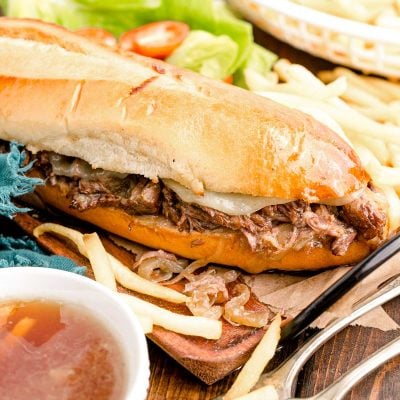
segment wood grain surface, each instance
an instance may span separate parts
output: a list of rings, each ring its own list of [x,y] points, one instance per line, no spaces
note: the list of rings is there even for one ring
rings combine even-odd
[[[337,335],[321,349],[317,353],[305,366],[300,374],[296,393],[297,397],[308,397],[318,392],[331,383],[347,370],[394,338],[398,336],[398,332],[382,332],[378,330],[358,327],[350,327]],[[147,400],[209,400],[227,391],[234,379],[236,372],[213,385],[209,386],[201,382],[152,343],[148,342],[151,366],[150,387]],[[400,399],[400,358],[396,357],[361,382],[346,398],[354,400],[391,400]],[[281,57],[285,57],[295,62],[299,62],[314,70],[330,67],[328,62],[313,58],[278,41],[262,32],[256,30],[256,38],[258,42],[278,53]],[[300,340],[285,347],[274,359],[271,368],[278,364],[306,339],[304,334]],[[400,300],[396,299],[384,306],[390,316],[400,323]],[[4,220],[0,220],[0,233],[5,234],[16,231],[13,224]]]

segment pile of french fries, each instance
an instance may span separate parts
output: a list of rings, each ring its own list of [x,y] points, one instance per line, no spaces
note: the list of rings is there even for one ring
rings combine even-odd
[[[400,29],[400,0],[353,0],[349,1],[337,0],[291,0],[300,4],[326,13],[361,22],[393,29]]]
[[[379,137],[374,138],[350,131],[349,135],[364,165],[374,181],[385,193],[390,205],[391,228],[396,230],[400,225],[400,204],[399,200],[400,188],[400,146],[398,142],[400,135],[400,84],[388,81],[384,79],[359,75],[345,68],[337,68],[332,71],[322,71],[318,75],[323,82],[328,83],[343,77],[347,78],[347,87],[340,97],[350,106],[360,114],[364,116],[363,121],[376,129]],[[387,134],[386,138],[380,136],[380,132]]]
[[[87,257],[90,262],[96,281],[107,287],[121,297],[135,313],[141,323],[145,333],[151,333],[154,324],[178,333],[203,337],[209,339],[219,339],[222,333],[222,325],[221,321],[203,317],[182,315],[170,311],[143,300],[131,294],[118,293],[116,282],[128,289],[173,303],[185,303],[188,297],[177,291],[147,280],[135,273],[106,251],[97,233],[85,234],[58,224],[46,223],[36,227],[34,234],[36,238],[45,233],[54,233],[62,236],[72,241],[83,256]]]
[[[251,90],[282,104],[298,109],[313,116],[342,136],[357,152],[363,165],[371,177],[373,182],[385,195],[389,204],[389,226],[391,230],[397,229],[400,225],[400,85],[380,78],[360,76],[345,68],[337,68],[332,71],[322,71],[317,77],[303,66],[281,59],[274,66],[273,70],[264,76],[253,71],[245,71],[246,82]]]

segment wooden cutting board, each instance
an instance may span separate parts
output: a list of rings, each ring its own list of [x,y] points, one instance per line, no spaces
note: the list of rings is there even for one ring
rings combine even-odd
[[[350,368],[394,338],[398,336],[398,331],[383,332],[376,329],[358,327],[349,327],[338,334],[320,349],[316,355],[306,364],[300,374],[296,392],[296,396],[302,398],[312,396],[331,383]],[[149,342],[149,349],[151,364],[151,373],[148,400],[212,400],[218,395],[226,392],[235,379],[236,371],[221,380],[210,386],[203,383],[174,360],[166,355],[156,344]],[[398,394],[400,390],[400,355],[383,366],[363,380],[346,396],[344,400],[394,400],[399,398]],[[303,343],[305,334],[299,340],[294,341],[286,346],[272,361],[268,369],[273,369],[298,347]],[[400,299],[395,299],[384,308],[394,320],[400,323]],[[22,234],[15,227],[13,223],[0,219],[0,233],[17,235]]]
[[[242,365],[248,358],[256,345],[264,334],[264,330],[242,326],[234,326],[223,320],[223,330],[221,338],[217,340],[210,340],[192,336],[188,336],[169,331],[159,326],[155,326],[152,333],[147,337],[193,374],[207,384],[211,384],[221,379]],[[114,244],[107,236],[96,227],[84,224],[74,226],[59,217],[53,218],[48,215],[44,218],[37,215],[20,214],[15,217],[15,221],[28,235],[32,236],[34,228],[44,222],[56,222],[86,232],[98,232],[106,249],[128,267],[133,265],[136,257],[130,252]],[[93,279],[93,274],[87,259],[81,256],[73,244],[60,236],[55,236],[51,234],[44,234],[38,239],[38,243],[45,249],[54,254],[69,257],[78,264],[88,267],[87,275]],[[134,293],[135,295],[169,310],[183,314],[190,314],[186,306],[171,303],[151,297]],[[248,309],[259,310],[265,310],[267,307],[252,297],[248,304]],[[118,285],[118,291],[130,293],[130,291]],[[180,289],[176,285],[174,289]]]

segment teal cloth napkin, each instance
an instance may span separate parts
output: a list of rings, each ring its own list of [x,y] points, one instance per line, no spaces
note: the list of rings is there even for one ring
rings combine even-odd
[[[15,143],[10,143],[10,153],[0,154],[0,215],[10,218],[17,212],[26,212],[30,210],[26,208],[18,208],[13,203],[11,199],[34,191],[35,185],[43,184],[43,180],[36,178],[30,178],[25,176],[24,173],[32,167],[32,163],[25,166],[23,166],[25,158],[24,152],[19,152],[19,146]]]
[[[43,184],[43,180],[36,178],[31,178],[24,175],[32,166],[32,162],[24,167],[25,153],[20,151],[20,146],[15,143],[11,143],[9,153],[0,154],[0,215],[11,219],[16,213],[27,212],[29,208],[20,208],[14,205],[12,199],[19,196],[32,192],[36,185]],[[0,234],[0,268],[19,266],[35,266],[58,269],[80,274],[85,274],[86,268],[77,266],[74,262],[67,258],[59,256],[51,256],[44,253],[35,242],[27,237],[18,238],[8,237]]]
[[[45,254],[34,241],[27,237],[18,238],[8,237],[0,235],[0,268],[19,266],[33,266],[59,269],[83,275],[85,274],[86,268],[77,266],[73,261],[67,258],[59,256],[50,256]]]

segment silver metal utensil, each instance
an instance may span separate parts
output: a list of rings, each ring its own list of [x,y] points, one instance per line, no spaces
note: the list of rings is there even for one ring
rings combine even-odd
[[[350,315],[334,320],[325,328],[312,337],[300,348],[274,370],[261,376],[261,377],[255,388],[269,384],[274,384],[278,391],[280,398],[285,399],[291,397],[294,393],[297,376],[301,369],[311,356],[326,342],[337,333],[368,312],[379,306],[400,295],[400,277],[383,286],[380,290],[363,301],[358,303],[357,307]]]
[[[277,390],[280,399],[292,399],[296,386],[298,373],[311,356],[325,343],[337,333],[365,314],[377,307],[382,305],[400,295],[400,277],[383,284],[379,290],[362,301],[358,302],[350,315],[340,318],[334,320],[325,328],[310,338],[302,347],[297,350],[287,359],[282,364],[272,371],[262,375],[253,389],[256,389],[266,385],[274,385]],[[380,365],[391,358],[400,353],[400,339],[396,339],[379,351],[375,353],[363,363],[346,373],[337,381],[326,389],[308,400],[339,400],[361,379]],[[224,396],[219,396],[214,400],[222,400]]]

